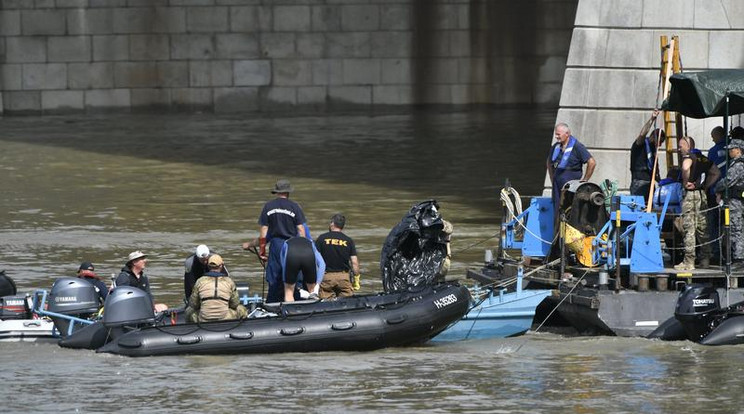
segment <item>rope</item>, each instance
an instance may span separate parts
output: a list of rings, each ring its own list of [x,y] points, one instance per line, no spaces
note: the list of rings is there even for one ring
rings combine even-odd
[[[502,189],[500,193],[500,198],[506,208],[508,212],[506,219],[506,221],[510,221],[514,219],[521,214],[523,211],[520,194],[512,187],[508,187]],[[523,219],[519,219],[518,223],[522,224]],[[513,203],[510,195],[515,199]]]
[[[581,283],[581,282],[588,273],[588,270],[586,270],[570,290],[551,311],[546,317],[534,331],[534,332],[538,332],[542,327],[559,307],[572,293]],[[515,351],[515,353],[519,351],[527,341],[525,338],[520,345],[519,345]]]
[[[453,254],[456,253],[460,253],[468,250],[481,244],[498,236],[501,233],[497,233],[487,238],[479,241],[468,246],[462,249],[457,250],[453,250]]]
[[[722,235],[716,238],[700,244],[696,244],[692,247],[699,247],[715,243],[723,239],[723,235]],[[662,249],[667,250],[683,250],[685,249],[684,245],[683,247],[665,247]]]

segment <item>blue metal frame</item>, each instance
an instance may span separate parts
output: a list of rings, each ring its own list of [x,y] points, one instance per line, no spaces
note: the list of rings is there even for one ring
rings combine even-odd
[[[516,217],[510,221],[502,224],[503,235],[502,242],[502,248],[507,249],[521,249],[523,257],[545,257],[550,253],[551,244],[544,240],[552,240],[554,234],[553,221],[553,206],[551,197],[535,197],[531,199],[529,207]],[[521,241],[516,239],[516,229],[519,221],[526,217],[525,230]]]
[[[669,196],[665,199],[661,214],[657,217],[656,212],[644,212],[643,196],[628,196],[620,195],[620,210],[611,212],[610,219],[592,241],[593,253],[593,259],[595,263],[604,263],[606,269],[614,269],[618,252],[614,237],[614,224],[618,218],[622,222],[631,222],[620,236],[620,242],[625,244],[626,257],[620,257],[620,265],[629,265],[631,273],[650,273],[661,272],[664,268],[660,242],[661,234],[661,227],[665,217],[669,201]],[[630,245],[631,239],[633,243],[631,249]],[[608,237],[603,240],[603,236]]]
[[[74,331],[75,324],[77,323],[85,325],[89,325],[94,323],[94,321],[79,318],[72,316],[49,311],[45,310],[48,293],[46,290],[40,289],[34,292],[32,311],[33,312],[41,316],[54,317],[64,319],[71,321],[69,325],[67,335],[71,335]],[[41,295],[41,301],[37,300]]]

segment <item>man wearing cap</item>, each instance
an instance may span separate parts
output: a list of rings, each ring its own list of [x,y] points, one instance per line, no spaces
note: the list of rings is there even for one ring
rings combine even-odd
[[[101,304],[103,304],[108,294],[108,288],[98,275],[94,271],[94,265],[90,262],[83,262],[79,267],[77,274],[77,277],[86,280],[93,285],[97,292],[99,296],[99,300]]]
[[[284,300],[284,284],[282,276],[282,267],[280,259],[282,248],[286,240],[296,236],[305,237],[305,230],[303,225],[306,221],[304,213],[299,205],[293,201],[289,200],[289,196],[293,189],[291,183],[285,179],[281,179],[276,182],[275,186],[271,191],[277,197],[265,204],[259,217],[258,223],[260,227],[259,246],[259,255],[264,261],[268,261],[266,268],[266,280],[268,284],[267,302],[278,302]],[[254,242],[247,242],[242,244],[244,249],[249,249],[254,246]],[[266,246],[268,242],[269,250],[267,258]]]
[[[149,294],[152,299],[152,296],[148,278],[144,271],[147,260],[147,255],[140,251],[134,251],[129,254],[125,265],[115,280],[115,286],[131,286],[142,290]],[[160,303],[154,305],[155,312],[160,312],[168,309],[167,305]]]
[[[209,249],[206,245],[202,244],[196,247],[195,252],[186,259],[184,263],[185,268],[184,279],[184,288],[185,298],[188,299],[192,293],[194,285],[199,278],[207,272],[207,264],[210,253]]]
[[[729,197],[731,234],[732,248],[732,258],[733,262],[740,262],[744,261],[744,159],[744,140],[738,139],[731,139],[730,144],[725,147],[729,153],[729,162],[726,176],[716,184],[716,195],[719,202],[722,198],[728,186]]]
[[[243,319],[247,317],[247,310],[240,303],[235,282],[224,272],[224,265],[222,257],[216,253],[208,257],[208,272],[202,277],[197,280],[192,293],[189,298],[189,304],[186,310],[186,319],[194,323],[234,319]]]
[[[356,248],[353,240],[342,231],[345,225],[345,216],[341,214],[333,214],[329,226],[329,231],[320,235],[314,243],[326,263],[326,272],[320,286],[319,297],[323,299],[352,296],[355,290],[360,290],[360,271]],[[353,285],[349,278],[349,274],[353,269]]]

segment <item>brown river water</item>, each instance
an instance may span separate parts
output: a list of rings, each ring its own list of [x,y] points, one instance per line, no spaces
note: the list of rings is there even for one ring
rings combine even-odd
[[[257,235],[257,217],[277,178],[290,178],[296,190],[291,197],[304,207],[313,236],[326,230],[329,217],[337,211],[347,215],[347,233],[356,241],[362,266],[362,293],[381,291],[379,256],[384,238],[412,204],[431,198],[439,201],[442,215],[454,224],[452,275],[464,275],[466,268],[480,266],[485,248],[496,248],[500,213],[499,191],[507,177],[524,196],[540,193],[556,110],[511,109],[457,113],[421,112],[399,114],[274,117],[194,115],[118,115],[0,118],[0,266],[16,281],[21,292],[50,287],[55,278],[73,275],[81,261],[90,260],[106,279],[119,270],[129,252],[140,249],[149,254],[148,272],[156,299],[175,307],[182,299],[183,260],[202,242],[223,256],[235,280],[249,283],[254,292],[262,292],[262,269],[256,259],[239,248],[241,242]],[[531,333],[522,337],[351,353],[160,357],[136,359],[59,348],[55,344],[0,343],[0,398],[4,412],[248,412],[344,412],[348,411],[509,412],[741,412],[744,401],[739,380],[744,362],[740,347],[705,348],[686,342],[665,343],[634,338],[580,337],[556,330]]]

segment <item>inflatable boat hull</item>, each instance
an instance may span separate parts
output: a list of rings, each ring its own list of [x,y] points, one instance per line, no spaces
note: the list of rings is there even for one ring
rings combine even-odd
[[[0,320],[0,341],[7,342],[25,342],[48,341],[56,341],[59,337],[54,329],[54,325],[50,320],[44,319],[10,319],[6,320]]]
[[[276,311],[279,316],[251,319],[166,326],[151,326],[131,331],[113,339],[97,351],[130,356],[190,354],[257,353],[343,351],[361,351],[422,343],[433,337],[464,316],[468,310],[470,295],[466,288],[455,285],[444,285],[436,287],[428,287],[419,292],[411,292],[341,299],[333,302],[320,302],[312,304],[278,304]]]

